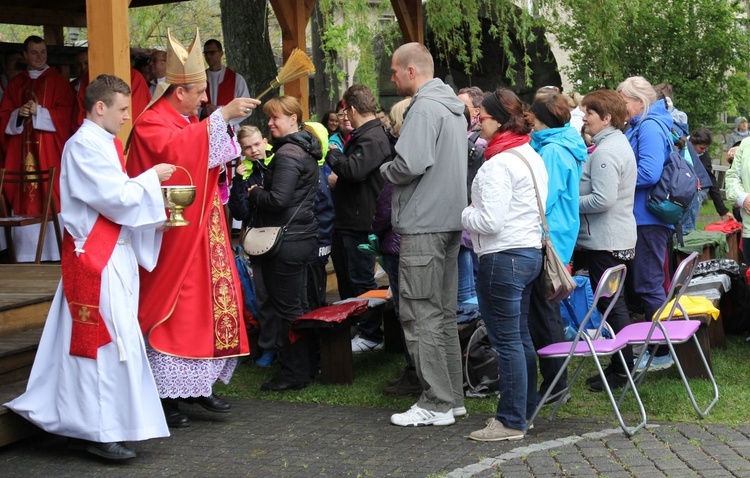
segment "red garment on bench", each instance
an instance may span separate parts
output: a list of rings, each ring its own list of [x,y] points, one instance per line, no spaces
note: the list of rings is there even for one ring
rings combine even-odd
[[[355,300],[319,308],[309,312],[298,318],[295,322],[305,320],[314,320],[327,322],[340,323],[347,319],[348,317],[358,315],[368,309],[368,300]]]

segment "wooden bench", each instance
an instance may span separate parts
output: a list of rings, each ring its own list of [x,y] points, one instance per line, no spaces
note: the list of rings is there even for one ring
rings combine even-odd
[[[296,322],[294,328],[300,331],[313,330],[317,332],[320,346],[320,353],[321,383],[328,384],[350,384],[354,381],[353,358],[351,347],[351,326],[370,320],[383,319],[384,329],[385,351],[398,351],[403,349],[402,341],[393,301],[389,300],[383,304],[368,309],[361,314],[349,317],[341,322],[329,322],[318,320],[307,320]]]
[[[699,343],[709,365],[712,371],[711,348],[726,348],[726,338],[724,334],[723,322],[721,315],[715,320],[707,314],[690,315],[690,319],[701,321],[701,325],[696,334]],[[708,379],[704,366],[692,340],[685,343],[675,345],[675,349],[685,374],[687,378],[699,378]],[[672,320],[682,320],[679,317]]]

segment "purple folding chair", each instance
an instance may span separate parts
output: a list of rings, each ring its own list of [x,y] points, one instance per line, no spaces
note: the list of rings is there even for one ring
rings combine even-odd
[[[627,268],[623,265],[606,269],[595,291],[593,302],[577,331],[575,338],[572,342],[561,342],[549,345],[537,351],[538,356],[546,358],[560,358],[565,357],[565,361],[539,403],[527,425],[529,429],[542,408],[573,357],[579,357],[583,359],[574,373],[568,380],[568,388],[572,390],[572,384],[580,373],[587,358],[593,359],[604,386],[606,392],[621,427],[627,436],[632,436],[640,429],[646,425],[647,418],[645,410],[629,370],[625,369],[630,387],[637,402],[642,420],[633,427],[628,427],[619,411],[619,404],[614,397],[599,358],[618,354],[623,363],[622,349],[627,345],[627,341],[617,336],[610,339],[602,338],[602,331],[606,325],[607,319],[622,291]],[[602,316],[601,321],[593,336],[589,335],[588,330],[591,318],[599,302],[602,297],[612,299]],[[549,417],[553,418],[557,410],[565,400],[567,394],[560,394]]]
[[[716,381],[698,340],[696,333],[701,325],[700,320],[690,320],[679,301],[686,290],[698,261],[698,255],[695,251],[680,263],[672,279],[671,285],[665,301],[655,314],[651,322],[641,322],[628,325],[619,332],[618,337],[623,339],[632,345],[643,345],[642,350],[635,362],[632,373],[636,387],[642,381],[655,354],[650,354],[648,361],[644,370],[638,373],[637,366],[646,352],[654,346],[663,345],[667,346],[694,408],[701,418],[705,417],[718,401],[719,397],[719,391]],[[701,358],[708,376],[712,384],[714,393],[713,399],[705,409],[701,409],[697,402],[680,362],[673,345],[685,343],[691,338]],[[682,317],[673,317],[678,307],[682,313]],[[665,310],[669,310],[665,319],[658,320],[663,314]],[[630,384],[626,384],[623,391],[622,399]]]

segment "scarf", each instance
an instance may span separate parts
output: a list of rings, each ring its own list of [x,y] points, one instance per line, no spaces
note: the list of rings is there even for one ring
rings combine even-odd
[[[496,134],[489,142],[484,152],[485,158],[488,160],[501,152],[530,142],[530,135],[523,135],[507,131]]]

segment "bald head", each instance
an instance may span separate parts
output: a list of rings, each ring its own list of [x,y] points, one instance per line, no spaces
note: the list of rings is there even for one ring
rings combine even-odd
[[[420,43],[413,42],[402,45],[395,51],[392,58],[391,73],[392,73],[391,80],[395,85],[398,94],[402,96],[414,96],[421,85],[432,79],[434,75],[434,64],[431,53]]]
[[[393,57],[397,60],[399,65],[404,69],[412,65],[417,73],[431,80],[434,76],[434,62],[432,56],[423,44],[415,42],[402,45],[395,51]]]

